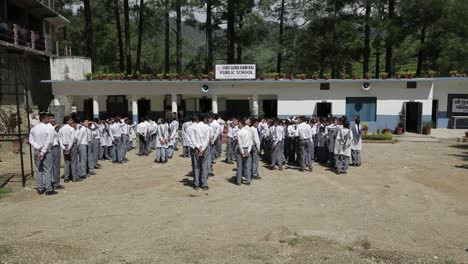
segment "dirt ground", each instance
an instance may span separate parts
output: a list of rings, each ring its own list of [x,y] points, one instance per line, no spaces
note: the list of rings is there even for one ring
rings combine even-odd
[[[281,172],[261,169],[263,179],[255,181],[251,186],[236,186],[229,181],[235,173],[232,166],[218,160],[214,167],[215,176],[209,179],[210,188],[207,192],[190,188],[191,178],[186,176],[190,169],[190,160],[177,157],[165,165],[153,163],[154,157],[136,157],[134,150],[128,154],[130,162],[119,166],[104,161],[98,175],[79,183],[68,183],[59,195],[49,197],[36,195],[32,180],[29,187],[0,200],[0,263],[217,263],[468,263],[468,171],[465,166],[468,162],[468,145],[449,143],[405,143],[392,144],[364,144],[363,167],[357,168],[351,167],[347,175],[336,175],[325,167],[315,166],[313,173],[301,172],[292,168]],[[11,170],[10,156],[3,155],[0,171]]]

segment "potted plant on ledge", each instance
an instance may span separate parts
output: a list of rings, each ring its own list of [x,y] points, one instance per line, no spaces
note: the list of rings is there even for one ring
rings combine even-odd
[[[401,123],[399,123],[396,128],[395,130],[395,134],[400,135],[404,134],[403,133],[403,124]]]
[[[368,131],[368,123],[363,123],[362,126],[362,130],[364,135],[367,135]]]
[[[84,75],[84,76],[86,79],[87,80],[91,80],[93,76],[93,74],[89,72]]]
[[[429,135],[431,134],[431,130],[434,126],[434,123],[431,121],[427,122],[424,123],[423,131],[422,131],[424,135]]]

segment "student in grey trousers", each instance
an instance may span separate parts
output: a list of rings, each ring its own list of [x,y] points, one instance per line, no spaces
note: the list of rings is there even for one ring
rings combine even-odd
[[[64,160],[64,181],[67,182],[71,180],[75,182],[79,180],[77,166],[78,164],[76,134],[75,132],[76,124],[71,116],[66,116],[64,119],[64,125],[60,129],[58,133],[60,146],[63,152]]]
[[[242,176],[244,175],[246,179],[246,184],[249,185],[251,184],[252,176],[252,158],[251,153],[253,142],[252,130],[251,129],[246,121],[247,120],[242,120],[239,124],[240,131],[239,131],[237,136],[238,138],[238,147],[236,151],[237,161],[237,167],[236,184],[241,186],[242,180]]]

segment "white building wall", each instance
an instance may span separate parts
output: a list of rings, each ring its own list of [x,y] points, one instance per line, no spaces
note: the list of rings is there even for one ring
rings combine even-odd
[[[85,80],[84,74],[92,72],[91,59],[83,57],[51,57],[50,60],[51,80]]]
[[[464,95],[468,96],[468,83],[466,80],[458,79],[452,80],[439,80],[435,81],[434,86],[434,94],[433,99],[439,101],[437,123],[437,127],[443,128],[450,127],[450,122],[451,106],[448,100],[448,95]]]

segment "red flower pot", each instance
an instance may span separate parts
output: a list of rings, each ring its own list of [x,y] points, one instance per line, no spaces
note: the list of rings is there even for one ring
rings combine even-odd
[[[424,127],[423,130],[423,134],[426,135],[430,135],[431,133],[431,128],[429,127]]]
[[[401,127],[397,127],[395,130],[395,134],[400,135],[404,134],[403,133],[403,128]]]

